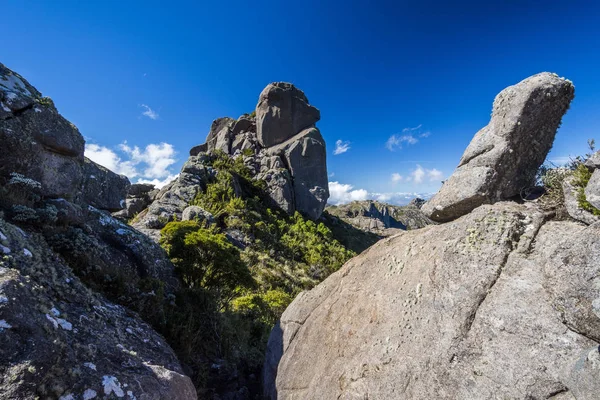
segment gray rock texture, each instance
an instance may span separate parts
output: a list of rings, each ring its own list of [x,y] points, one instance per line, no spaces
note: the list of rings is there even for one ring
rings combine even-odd
[[[289,83],[279,82],[269,84],[261,93],[256,108],[256,118],[257,134],[258,140],[262,147],[269,147],[283,142],[297,134],[301,131],[314,125],[320,118],[320,114],[319,110],[309,104],[308,100],[302,91]]]
[[[297,296],[271,334],[264,371],[265,392],[269,399],[429,399],[562,398],[595,399],[600,388],[599,337],[600,317],[600,224],[587,226],[567,221],[549,221],[535,204],[500,203],[484,205],[455,221],[403,233],[381,241],[349,262],[314,289]]]
[[[576,220],[589,225],[594,223],[600,221],[600,217],[596,216],[580,207],[578,200],[578,194],[579,188],[573,185],[573,177],[568,177],[564,179],[562,187],[563,191],[565,207],[570,217]]]
[[[85,158],[82,171],[84,180],[82,193],[84,202],[97,208],[110,211],[117,211],[123,209],[126,204],[126,199],[130,184],[128,178],[122,175],[118,175],[86,158]]]
[[[183,211],[189,206],[199,192],[205,190],[210,177],[213,176],[213,170],[205,165],[206,155],[200,152],[198,156],[191,156],[184,165],[178,177],[173,181],[161,189],[147,209],[137,215],[137,217],[132,222],[132,226],[139,230],[158,242],[160,235],[160,230],[169,222],[175,219],[181,220]]]
[[[586,200],[590,203],[596,208],[600,209],[600,170],[595,168],[590,179],[586,186],[585,191]]]
[[[593,154],[585,161],[585,165],[589,168],[595,169],[600,168],[600,151],[598,151]]]
[[[574,96],[574,87],[571,82],[549,73],[541,73],[528,78],[503,90],[495,98],[490,123],[475,135],[462,157],[457,168],[452,175],[443,185],[437,194],[422,207],[423,212],[433,220],[443,222],[454,219],[466,214],[480,205],[507,199],[517,195],[525,188],[532,186],[537,171],[552,146],[557,129]]]
[[[135,217],[149,206],[159,192],[158,189],[154,189],[154,185],[150,184],[132,184],[129,188],[125,202],[125,206],[122,210],[112,213],[113,216],[122,220],[127,221]]]
[[[137,315],[151,321],[179,288],[173,266],[162,248],[145,235],[112,217],[108,212],[122,208],[129,184],[128,180],[84,158],[84,141],[77,129],[60,115],[49,98],[45,98],[20,76],[0,64],[0,188],[0,380],[0,398],[21,399],[37,398],[66,400],[99,398],[196,399],[196,392],[167,343]],[[160,285],[161,295],[151,291],[152,285]],[[149,195],[146,188],[134,188]],[[135,310],[136,314],[122,306]]]
[[[205,221],[208,223],[213,223],[214,219],[213,215],[209,212],[198,206],[189,206],[183,210],[182,215],[182,221]]]
[[[40,183],[42,196],[52,198],[66,198],[71,201],[86,203],[90,198],[79,198],[83,188],[83,197],[99,195],[95,200],[98,207],[113,210],[123,208],[119,203],[124,197],[121,192],[129,183],[123,178],[89,161],[84,162],[84,139],[75,126],[60,115],[51,99],[44,97],[20,75],[0,64],[0,140],[2,147],[0,154],[0,184],[9,177],[11,173],[19,173]],[[91,170],[102,170],[98,174],[102,182],[89,180]],[[109,183],[116,184],[114,197],[107,188],[101,186]]]
[[[312,219],[317,219],[321,214],[329,197],[325,142],[317,128],[309,128],[284,142],[267,150],[269,155],[279,155],[288,167],[293,183],[295,209],[303,213]]]
[[[72,269],[53,253],[41,234],[28,233],[0,219],[0,247],[8,251],[8,255],[0,260],[0,375],[0,397],[8,399],[58,398],[63,399],[80,399],[105,398],[172,399],[188,400],[197,398],[191,381],[183,372],[176,357],[164,339],[138,317],[120,306],[107,301],[103,296],[93,293],[73,273]]]

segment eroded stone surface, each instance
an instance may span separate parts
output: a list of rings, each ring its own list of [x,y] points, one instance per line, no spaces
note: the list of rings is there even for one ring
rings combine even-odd
[[[265,387],[270,399],[340,398],[349,399],[376,398],[438,399],[475,398],[548,398],[561,393],[584,399],[594,399],[600,387],[597,364],[599,318],[593,305],[600,302],[600,287],[592,278],[600,274],[600,231],[596,224],[588,227],[572,222],[544,222],[544,214],[532,204],[499,203],[479,207],[468,215],[449,223],[406,232],[380,242],[352,260],[314,289],[299,295],[283,314],[280,324],[271,335],[265,368]]]

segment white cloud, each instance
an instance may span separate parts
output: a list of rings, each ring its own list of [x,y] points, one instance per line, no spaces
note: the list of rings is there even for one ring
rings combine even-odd
[[[409,203],[412,199],[416,198],[429,199],[432,195],[432,193],[398,192],[390,192],[386,193],[369,193],[369,199],[376,200],[385,203],[396,205],[405,205]]]
[[[157,179],[156,178],[151,180],[147,179],[140,179],[136,182],[138,183],[148,183],[153,185],[158,188],[162,188],[162,187],[176,179],[180,175],[178,174],[174,175],[170,175],[166,177],[167,178],[161,180]]]
[[[85,156],[100,165],[101,165],[118,174],[125,175],[131,178],[135,177],[139,175],[136,170],[134,164],[130,161],[123,161],[115,152],[108,148],[95,144],[85,144]]]
[[[417,143],[418,139],[411,135],[393,135],[386,141],[386,148],[391,151],[395,151],[397,149],[402,149],[402,144],[405,143],[412,145]]]
[[[412,179],[415,183],[419,184],[423,182],[423,179],[426,174],[425,170],[419,165],[417,165],[417,168],[413,171],[411,173]]]
[[[147,105],[146,104],[142,104],[139,106],[143,108],[146,110],[142,112],[142,115],[147,117],[153,120],[157,120],[159,118],[159,114],[153,110]]]
[[[357,200],[366,200],[368,197],[368,193],[366,190],[362,189],[353,190],[353,186],[349,184],[342,184],[338,182],[329,182],[329,188],[330,196],[328,202],[335,205],[347,203]]]
[[[393,183],[401,182],[403,179],[403,177],[398,173],[394,173],[391,175],[391,179]]]
[[[443,179],[443,173],[435,168],[431,169],[426,169],[421,166],[417,164],[416,169],[412,171],[408,180],[412,180],[415,184],[420,184],[424,182],[426,177],[429,182],[439,181]]]
[[[373,200],[396,205],[407,205],[412,199],[417,198],[429,199],[432,195],[432,193],[400,192],[376,193],[370,193],[366,190],[362,189],[355,189],[351,184],[342,184],[338,182],[330,182],[329,185],[330,197],[328,201],[329,204],[337,205],[349,203],[353,201]]]
[[[175,151],[172,145],[167,143],[154,144],[150,144],[142,151],[139,147],[135,146],[131,148],[126,141],[119,145],[119,148],[131,158],[132,162],[136,165],[142,163],[146,164],[146,168],[142,175],[151,178],[162,178],[167,177],[170,173],[167,169],[176,162],[175,157]]]
[[[335,155],[343,154],[352,148],[350,146],[351,142],[347,141],[337,140],[336,142],[336,146],[333,153]]]
[[[441,181],[443,178],[443,173],[440,171],[434,168],[435,169],[427,170],[427,174],[430,181]]]
[[[429,131],[421,132],[422,124],[419,124],[418,126],[411,128],[405,128],[402,130],[402,134],[395,134],[389,137],[386,143],[386,148],[391,151],[402,149],[403,144],[413,145],[419,142],[419,138],[425,138],[429,137],[431,133]]]
[[[333,173],[332,171],[329,175],[330,178],[334,177],[335,175],[334,171]]]
[[[136,146],[130,147],[126,141],[118,146],[119,155],[115,150],[96,144],[86,144],[85,149],[85,156],[97,163],[116,173],[127,176],[131,180],[138,177],[137,182],[144,183],[152,183],[160,188],[178,176],[171,171],[172,166],[176,161],[175,157],[176,153],[172,145],[167,143],[153,144],[147,145],[143,150]]]

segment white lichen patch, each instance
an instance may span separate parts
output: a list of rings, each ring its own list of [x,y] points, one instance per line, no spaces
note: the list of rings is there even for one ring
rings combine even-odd
[[[105,395],[109,395],[113,393],[118,397],[124,397],[125,395],[124,391],[122,390],[121,385],[116,377],[112,376],[103,376],[102,383]]]
[[[24,255],[28,257],[33,257],[33,255],[31,251],[26,248],[24,248],[23,251]]]
[[[42,111],[40,108],[36,107],[34,109],[35,112],[39,113],[43,112]]]
[[[60,397],[59,396],[59,400],[76,400],[74,396],[72,395],[74,394],[66,394],[68,395],[64,395]]]
[[[0,241],[7,241],[8,239],[6,235],[1,231],[0,232]]]
[[[6,322],[7,321],[3,319],[1,320],[0,321],[0,331],[1,333],[4,329],[8,329],[12,328],[12,325],[11,325]]]
[[[0,102],[0,105],[3,110],[7,112],[11,112],[11,109],[6,106],[3,102]]]
[[[60,312],[59,310],[53,307],[50,311],[51,314],[55,317],[59,317],[61,313]]]
[[[8,299],[7,296],[3,295],[0,295],[0,304],[7,303],[8,303]]]
[[[85,362],[87,363],[82,364],[86,367],[95,371],[97,370],[96,365],[90,362]]]
[[[20,93],[27,96],[31,96],[31,93],[26,88],[25,84],[20,78],[13,74],[9,74],[7,75],[3,75],[0,81],[0,87],[3,91],[14,92],[12,93],[8,93],[7,96],[16,93]]]
[[[83,400],[89,400],[93,399],[97,397],[97,393],[95,390],[91,389],[87,389],[83,394]]]
[[[137,400],[136,396],[134,395],[132,391],[127,391],[127,396],[128,394],[129,399],[133,400]]]
[[[52,323],[55,329],[56,329],[60,326],[62,329],[70,331],[73,329],[72,324],[64,319],[60,318],[56,318],[48,314],[46,314],[46,318]]]
[[[5,246],[1,245],[0,246],[0,253],[5,254],[9,254],[11,253],[11,249]]]

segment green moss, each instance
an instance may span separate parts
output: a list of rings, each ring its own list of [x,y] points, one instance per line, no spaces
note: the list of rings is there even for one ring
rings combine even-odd
[[[595,215],[600,216],[600,210],[596,208],[590,203],[587,200],[585,194],[585,189],[590,179],[591,179],[592,173],[583,163],[579,163],[573,173],[574,178],[573,183],[577,188],[577,197],[578,205],[583,209]]]

